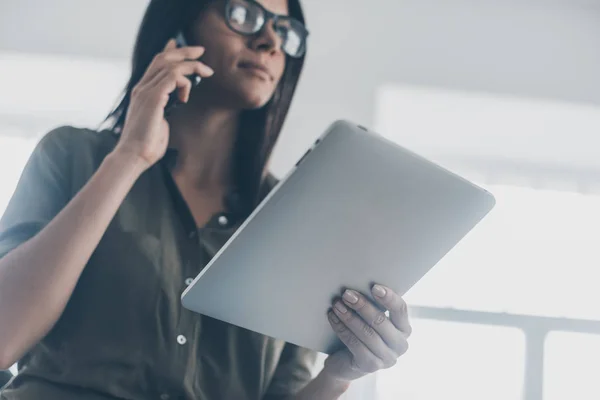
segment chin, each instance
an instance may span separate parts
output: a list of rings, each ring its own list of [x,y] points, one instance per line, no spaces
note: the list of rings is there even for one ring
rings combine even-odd
[[[261,96],[256,96],[258,97],[248,98],[246,99],[245,104],[244,109],[251,110],[259,109],[265,106],[270,100],[272,96],[267,97]]]
[[[262,108],[270,101],[274,94],[274,90],[270,88],[267,90],[264,88],[250,88],[250,90],[244,90],[240,91],[238,97],[241,109],[247,109],[249,110]]]

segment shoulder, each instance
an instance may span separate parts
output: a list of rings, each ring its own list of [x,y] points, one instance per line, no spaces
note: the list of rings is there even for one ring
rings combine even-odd
[[[98,168],[104,159],[114,148],[118,140],[118,135],[108,130],[98,131],[70,126],[60,126],[46,133],[39,141],[31,157],[34,162],[51,169],[55,169],[57,174],[63,175],[72,185],[74,190],[82,186],[93,174]]]
[[[113,149],[117,142],[118,136],[111,131],[106,130],[98,131],[70,126],[61,126],[52,130],[43,136],[37,145],[37,149],[44,152],[68,154],[75,158],[79,154],[84,153],[83,155],[102,154],[106,155]]]
[[[260,200],[262,201],[274,188],[279,182],[279,179],[275,177],[272,173],[267,173],[263,179],[260,190]]]

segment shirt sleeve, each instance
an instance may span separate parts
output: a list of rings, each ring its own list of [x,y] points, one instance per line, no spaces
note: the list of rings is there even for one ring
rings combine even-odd
[[[288,343],[285,346],[281,357],[273,377],[266,394],[263,400],[278,400],[285,399],[296,394],[313,379],[313,373],[316,367],[317,353],[313,351]]]
[[[67,148],[69,132],[69,128],[63,127],[54,130],[45,135],[36,146],[29,158],[22,172],[15,190],[0,221],[0,259],[8,253],[37,234],[42,229],[57,215],[70,199],[69,174],[69,153]]]

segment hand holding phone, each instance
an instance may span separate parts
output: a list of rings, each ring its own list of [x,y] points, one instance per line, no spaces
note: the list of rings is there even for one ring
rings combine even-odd
[[[169,95],[169,100],[165,109],[165,115],[167,115],[182,102],[178,98],[176,90]],[[175,37],[176,47],[181,48],[188,47],[188,44],[181,30]],[[186,77],[190,80],[192,86],[190,91],[200,83],[202,78],[197,74],[193,74]]]
[[[167,44],[163,50],[157,54],[138,83],[134,87],[131,93],[131,100],[119,142],[115,151],[125,153],[125,159],[134,159],[140,161],[146,169],[155,163],[164,156],[169,142],[169,125],[164,115],[180,102],[185,104],[188,100],[192,89],[198,81],[193,75],[203,78],[212,76],[214,73],[212,69],[198,60],[204,53],[204,48],[197,46],[186,46],[177,48],[176,42],[173,38]]]

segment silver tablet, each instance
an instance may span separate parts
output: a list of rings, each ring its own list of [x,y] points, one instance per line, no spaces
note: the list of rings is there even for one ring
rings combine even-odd
[[[345,288],[354,288],[369,296],[372,283],[383,283],[403,295],[420,279],[494,207],[495,199],[489,192],[364,128],[344,120],[333,124],[304,155],[295,167],[272,191],[183,293],[182,302],[185,308],[253,331],[330,355],[341,346],[328,323],[327,312],[334,298],[339,297]]]

